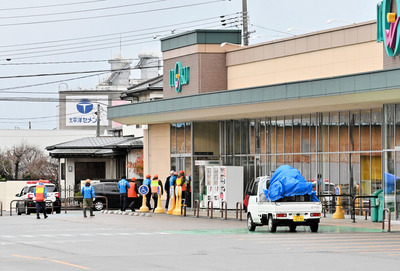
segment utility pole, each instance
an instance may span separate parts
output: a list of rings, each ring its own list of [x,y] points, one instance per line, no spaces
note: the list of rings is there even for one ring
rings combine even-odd
[[[242,10],[243,28],[243,34],[242,32],[243,38],[243,44],[244,46],[248,46],[249,42],[248,23],[248,17],[247,4],[247,0],[242,0]]]
[[[100,135],[100,105],[98,102],[97,107],[97,124],[96,137],[99,137]]]

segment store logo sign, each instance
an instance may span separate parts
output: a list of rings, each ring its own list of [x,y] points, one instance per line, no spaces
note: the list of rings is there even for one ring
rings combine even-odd
[[[77,111],[83,114],[86,114],[91,112],[93,108],[93,104],[87,99],[83,99],[76,105]]]
[[[180,62],[176,62],[175,67],[174,69],[169,71],[169,75],[170,79],[169,80],[170,87],[174,87],[177,93],[181,92],[182,88],[183,85],[187,85],[189,82],[189,67],[182,67],[182,65]]]
[[[400,32],[398,31],[399,21],[399,17],[398,16],[400,8],[400,0],[396,0],[397,6],[397,12],[395,13],[391,11],[392,0],[384,0],[377,5],[377,42],[384,42],[384,46],[386,50],[388,56],[392,57],[396,56],[400,54]]]

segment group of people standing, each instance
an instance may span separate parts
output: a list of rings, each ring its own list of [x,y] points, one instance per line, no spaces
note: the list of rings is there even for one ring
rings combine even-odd
[[[182,203],[184,200],[187,201],[187,190],[188,192],[190,190],[189,185],[190,187],[189,180],[186,179],[185,173],[182,169],[179,173],[172,171],[170,172],[170,176],[167,177],[165,182],[164,187],[167,192],[167,199],[165,205],[165,209],[168,209],[169,205],[170,199],[173,195],[170,195],[170,187],[174,187],[174,191],[176,191],[176,188],[180,186],[182,189]]]
[[[158,194],[163,195],[165,189],[167,196],[165,205],[165,209],[168,209],[171,196],[170,193],[170,187],[175,187],[174,192],[177,186],[182,187],[182,201],[186,199],[187,193],[186,193],[189,186],[188,180],[186,179],[184,171],[181,170],[179,173],[171,171],[163,186],[162,182],[156,174],[151,179],[151,175],[147,175],[142,185],[148,186],[150,192],[146,194],[146,204],[150,210],[157,208]],[[126,211],[128,199],[132,202],[128,206],[133,212],[140,196],[135,178],[132,178],[129,182],[126,180],[126,176],[122,176],[120,181],[118,183],[118,187],[120,194],[120,211]],[[82,188],[81,193],[83,196],[83,213],[84,217],[87,217],[86,211],[89,207],[90,212],[90,216],[94,216],[93,211],[93,203],[95,200],[95,192],[88,179]],[[154,204],[152,209],[150,202],[152,197]]]

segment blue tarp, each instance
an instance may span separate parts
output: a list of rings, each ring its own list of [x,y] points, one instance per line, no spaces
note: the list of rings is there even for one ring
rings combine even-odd
[[[264,190],[264,194],[269,201],[276,201],[282,198],[287,197],[301,195],[310,195],[312,201],[319,201],[315,193],[312,188],[312,183],[305,180],[298,170],[288,165],[283,165],[278,168],[273,175],[270,181],[270,185],[268,190]]]

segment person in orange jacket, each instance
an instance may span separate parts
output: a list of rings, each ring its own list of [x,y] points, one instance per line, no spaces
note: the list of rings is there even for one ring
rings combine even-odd
[[[138,190],[135,180],[136,182],[136,178],[133,177],[129,183],[130,184],[130,188],[128,188],[127,196],[130,201],[131,199],[131,203],[129,204],[129,208],[133,211],[135,211],[135,205],[137,200],[139,196]]]

